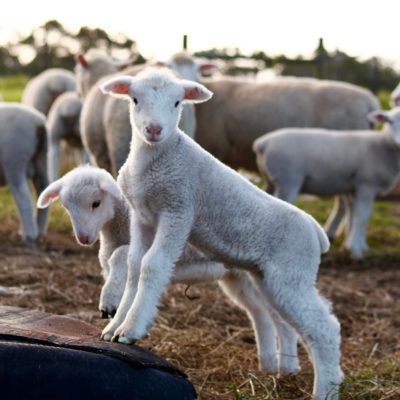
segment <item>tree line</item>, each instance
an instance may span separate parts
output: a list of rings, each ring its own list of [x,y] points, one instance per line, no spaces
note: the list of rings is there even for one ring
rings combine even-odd
[[[267,68],[273,69],[278,75],[288,75],[312,77],[340,80],[350,82],[370,89],[376,93],[381,90],[391,91],[400,81],[400,73],[387,63],[376,57],[363,61],[338,50],[330,54],[324,47],[322,38],[319,43],[312,57],[306,59],[301,56],[290,58],[283,55],[271,56],[262,51],[257,51],[249,55],[242,54],[239,49],[212,49],[196,52],[195,56],[204,57],[218,62],[219,67],[224,74],[231,75],[254,74]],[[82,26],[77,33],[71,32],[56,20],[50,20],[35,29],[28,35],[10,43],[0,46],[0,76],[15,74],[25,74],[32,77],[47,68],[54,67],[72,69],[75,64],[75,55],[80,52],[84,52],[93,47],[102,49],[117,59],[125,59],[135,57],[138,64],[147,61],[138,51],[136,41],[123,34],[111,36],[103,29]],[[185,36],[184,46],[188,42]]]

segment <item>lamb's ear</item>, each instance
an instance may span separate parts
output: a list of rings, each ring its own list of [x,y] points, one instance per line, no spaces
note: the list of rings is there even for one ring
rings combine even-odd
[[[209,90],[203,85],[193,81],[186,80],[182,80],[182,85],[184,89],[184,100],[189,102],[196,103],[204,102],[208,100],[212,97],[213,93]]]
[[[378,124],[380,124],[391,121],[388,115],[385,111],[373,111],[368,114],[367,117],[370,122],[375,125]]]
[[[37,201],[37,207],[40,208],[44,208],[48,207],[51,203],[59,197],[62,186],[62,178],[60,178],[60,179],[50,184],[40,195]]]
[[[102,84],[101,87],[102,92],[106,94],[110,94],[117,97],[123,97],[125,98],[130,97],[130,89],[131,85],[134,80],[134,78],[130,76],[118,76],[111,79]]]
[[[105,192],[110,194],[112,196],[117,199],[119,199],[123,196],[121,191],[119,187],[112,176],[110,174],[110,177],[102,177],[102,178],[99,183],[100,189]]]

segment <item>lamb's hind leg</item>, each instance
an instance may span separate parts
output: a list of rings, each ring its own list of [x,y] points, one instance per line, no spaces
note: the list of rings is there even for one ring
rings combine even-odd
[[[265,296],[268,301],[290,325],[294,327],[303,339],[309,353],[315,374],[313,394],[316,400],[337,400],[339,388],[343,376],[340,367],[340,326],[337,320],[331,313],[327,304],[318,293],[312,283],[295,276],[289,276],[287,268],[269,266],[264,269],[264,279],[257,275],[253,275],[254,281]],[[297,271],[304,271],[304,266],[293,266]]]
[[[267,305],[258,288],[254,285],[247,272],[241,271],[233,271],[228,273],[219,281],[219,285],[230,299],[238,306],[246,311],[252,323],[255,334],[259,357],[259,363],[260,369],[271,373],[290,374],[295,374],[299,372],[299,364],[297,354],[297,335],[293,329],[289,326],[272,310]],[[277,353],[276,339],[277,339],[279,348]]]
[[[346,205],[346,201],[347,201],[345,196],[335,196],[334,201],[334,206],[325,224],[324,228],[327,235],[330,240],[331,241],[343,231],[344,225],[346,223],[345,219],[346,209],[347,209]]]

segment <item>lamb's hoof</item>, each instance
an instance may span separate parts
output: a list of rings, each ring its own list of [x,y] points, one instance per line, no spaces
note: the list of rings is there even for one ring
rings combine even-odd
[[[123,336],[122,336],[118,338],[118,342],[124,344],[128,345],[133,344],[137,341],[136,340],[132,340],[127,338]]]
[[[294,376],[299,374],[301,370],[302,369],[298,366],[299,367],[287,368],[280,368],[278,375],[279,377],[284,376]]]
[[[108,319],[110,315],[109,314],[107,311],[102,309],[101,311],[100,309],[101,314],[101,318],[104,319]]]
[[[101,339],[108,342],[112,341],[113,335],[109,333],[106,333],[101,335]]]

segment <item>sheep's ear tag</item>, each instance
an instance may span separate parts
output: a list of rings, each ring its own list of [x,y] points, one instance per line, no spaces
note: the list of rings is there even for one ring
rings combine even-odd
[[[77,63],[84,67],[84,68],[88,68],[89,66],[89,65],[86,60],[83,54],[78,54],[80,55],[77,55],[76,59]]]
[[[128,95],[129,93],[129,85],[120,83],[116,83],[112,88],[112,92],[118,94]]]

